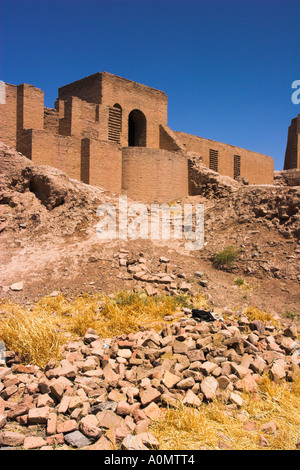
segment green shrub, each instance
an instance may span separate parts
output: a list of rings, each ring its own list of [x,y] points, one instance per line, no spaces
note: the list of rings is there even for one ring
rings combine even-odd
[[[227,246],[221,251],[217,253],[213,256],[213,264],[217,267],[231,267],[238,257],[240,251],[231,246]]]
[[[234,284],[238,286],[243,286],[245,285],[245,281],[241,278],[237,277],[239,278],[237,278],[234,280]]]

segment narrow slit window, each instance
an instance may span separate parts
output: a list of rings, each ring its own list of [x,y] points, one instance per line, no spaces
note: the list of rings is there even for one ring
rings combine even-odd
[[[241,156],[239,155],[234,155],[234,179],[236,179],[241,176]]]
[[[218,172],[218,151],[216,150],[210,149],[209,156],[209,168],[214,171]]]
[[[110,107],[109,109],[108,130],[108,139],[117,143],[120,143],[120,139],[122,127],[122,111],[121,106],[117,104],[113,106],[115,107]]]

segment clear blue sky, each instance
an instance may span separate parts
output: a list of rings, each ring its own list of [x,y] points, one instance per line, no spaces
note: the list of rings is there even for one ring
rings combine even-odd
[[[54,107],[58,87],[96,72],[106,71],[166,91],[169,102],[169,126],[173,129],[235,145],[270,155],[275,159],[275,169],[282,169],[288,128],[291,119],[300,113],[300,106],[291,103],[292,82],[300,79],[300,0],[50,0],[0,0],[0,56],[1,60],[0,79],[11,84],[29,83],[45,91],[45,106]]]

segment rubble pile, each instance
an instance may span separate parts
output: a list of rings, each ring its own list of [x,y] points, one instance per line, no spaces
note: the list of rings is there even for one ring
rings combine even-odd
[[[166,408],[183,406],[200,407],[218,398],[231,410],[243,408],[243,391],[257,394],[259,377],[266,373],[276,382],[293,380],[300,370],[300,345],[297,339],[297,328],[292,324],[281,329],[269,322],[250,320],[246,316],[224,318],[212,313],[212,321],[200,321],[194,318],[191,309],[184,310],[166,318],[164,326],[160,332],[150,329],[111,338],[102,338],[90,328],[82,339],[72,340],[65,344],[63,358],[58,365],[53,359],[43,370],[35,365],[23,365],[19,363],[17,355],[7,351],[6,364],[0,367],[0,449],[15,447],[21,449],[57,449],[71,448],[109,450],[114,449],[142,450],[159,448],[159,443],[152,433],[150,425],[154,421],[162,419]]]

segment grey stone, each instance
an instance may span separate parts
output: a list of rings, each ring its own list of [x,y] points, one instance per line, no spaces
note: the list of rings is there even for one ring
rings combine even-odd
[[[74,447],[79,448],[87,446],[93,443],[93,441],[82,434],[80,431],[76,430],[76,431],[66,434],[64,437],[65,442],[70,445]]]

